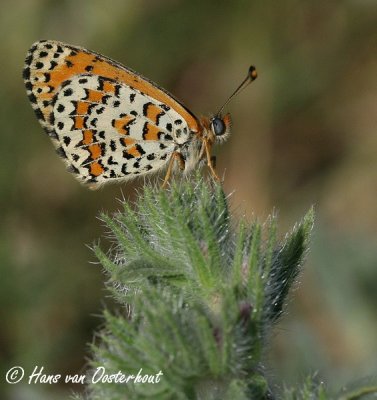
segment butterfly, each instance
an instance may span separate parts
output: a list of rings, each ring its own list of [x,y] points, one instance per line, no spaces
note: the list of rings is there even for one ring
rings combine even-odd
[[[68,171],[74,174],[83,183],[94,189],[107,182],[124,181],[137,176],[166,169],[163,187],[168,182],[173,170],[178,167],[185,173],[191,171],[201,163],[207,163],[209,169],[214,178],[218,179],[211,157],[211,150],[214,143],[226,140],[230,136],[231,119],[229,114],[222,115],[223,108],[235,94],[257,77],[256,69],[251,66],[246,78],[219,111],[212,117],[197,118],[193,113],[164,89],[130,69],[104,56],[83,48],[51,40],[42,40],[33,44],[27,55],[23,75],[28,97],[39,121],[55,145],[57,152],[66,162]]]

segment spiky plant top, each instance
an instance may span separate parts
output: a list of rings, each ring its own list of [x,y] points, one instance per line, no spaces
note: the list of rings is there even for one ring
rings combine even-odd
[[[107,284],[118,301],[128,306],[116,316],[105,311],[105,327],[100,336],[100,343],[93,347],[94,359],[91,364],[93,372],[99,366],[104,366],[108,374],[120,372],[134,375],[141,369],[146,374],[163,373],[158,384],[116,383],[89,384],[89,399],[199,399],[208,400],[233,399],[270,399],[272,394],[263,372],[263,357],[266,337],[282,312],[288,292],[298,273],[306,250],[313,221],[313,210],[281,240],[277,240],[276,219],[273,215],[264,223],[232,220],[227,197],[220,185],[197,178],[193,180],[173,182],[168,191],[146,186],[140,194],[133,208],[125,201],[122,210],[112,216],[102,215],[112,237],[112,249],[106,253],[97,245],[94,251],[108,276]]]

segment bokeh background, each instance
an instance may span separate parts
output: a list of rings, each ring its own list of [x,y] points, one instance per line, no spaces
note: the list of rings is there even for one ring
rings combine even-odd
[[[178,0],[66,0],[2,0],[0,4],[0,115],[1,123],[0,146],[0,347],[1,399],[67,399],[71,389],[80,390],[80,386],[5,384],[5,372],[12,366],[21,364],[29,374],[35,366],[43,366],[48,374],[83,373],[94,331],[101,325],[100,311],[110,302],[104,289],[102,272],[88,246],[104,234],[104,229],[97,217],[101,210],[111,211],[119,208],[119,197],[132,198],[141,181],[121,186],[111,186],[92,192],[81,186],[69,175],[37,121],[27,100],[21,76],[25,55],[32,42],[41,39],[55,39],[89,48],[113,58],[138,71],[173,93],[198,115],[214,112],[242,79],[251,63],[257,66],[260,77],[228,106],[234,120],[233,133],[229,141],[216,149],[219,173],[224,174],[226,191],[234,192],[232,200],[235,209],[262,220],[274,209],[280,214],[279,232],[283,235],[314,203],[317,215],[311,250],[299,286],[294,292],[283,321],[271,334],[271,345],[265,361],[271,378],[277,383],[295,384],[309,374],[317,372],[317,377],[335,389],[350,381],[377,374],[377,46],[377,2],[373,0],[314,1]]]

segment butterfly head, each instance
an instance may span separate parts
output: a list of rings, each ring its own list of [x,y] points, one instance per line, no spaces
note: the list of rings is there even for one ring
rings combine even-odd
[[[209,127],[215,141],[218,142],[223,142],[229,137],[231,128],[231,117],[229,113],[227,113],[222,117],[221,115],[217,115],[213,117],[209,120]]]

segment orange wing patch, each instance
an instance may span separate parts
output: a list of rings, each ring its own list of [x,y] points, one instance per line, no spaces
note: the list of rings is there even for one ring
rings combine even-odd
[[[74,122],[75,120],[74,124],[74,128],[80,130],[84,128],[84,117],[80,115],[78,116],[76,116]]]
[[[129,148],[126,149],[128,150],[125,150],[127,154],[132,156],[136,158],[141,156],[142,155],[136,146],[137,145],[133,145]]]
[[[103,88],[104,92],[109,93],[115,93],[116,89],[115,91],[115,86],[110,82],[109,81],[105,81],[104,84]]]
[[[101,148],[99,144],[93,144],[87,148],[90,153],[91,158],[94,160],[102,156],[102,152]]]
[[[79,115],[86,115],[88,113],[89,105],[91,105],[87,102],[81,102],[81,101],[77,103],[76,112]]]
[[[165,112],[159,107],[152,103],[148,103],[146,110],[146,117],[155,124],[158,124],[158,119],[160,116],[165,114]]]
[[[88,96],[87,100],[90,102],[96,103],[100,103],[101,102],[103,97],[103,93],[101,92],[90,89],[88,91]]]
[[[120,119],[116,119],[112,121],[112,124],[119,134],[124,135],[129,135],[129,128],[128,126],[135,118],[128,115],[127,115]]]
[[[94,162],[90,164],[90,174],[96,177],[100,175],[104,172],[104,169],[102,165],[98,162]]]
[[[158,127],[147,122],[144,127],[143,134],[143,139],[146,140],[155,140],[155,141],[159,140],[159,136],[161,133],[160,129]]]
[[[128,137],[126,137],[122,138],[122,140],[123,144],[127,147],[129,147],[136,143],[136,140],[132,138]]]
[[[83,133],[83,137],[82,144],[85,145],[91,144],[93,141],[93,132],[90,130],[84,130]]]

